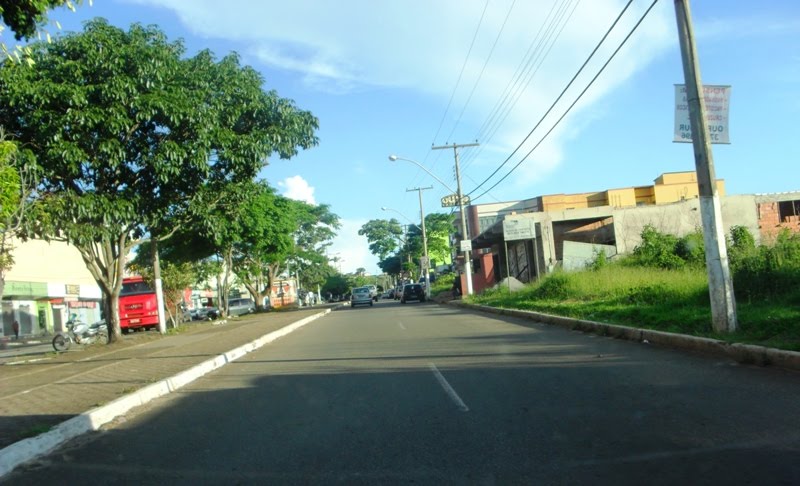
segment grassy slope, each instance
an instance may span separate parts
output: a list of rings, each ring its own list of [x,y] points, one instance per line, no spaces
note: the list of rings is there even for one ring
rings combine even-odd
[[[720,339],[732,342],[740,342],[800,351],[800,295],[796,289],[789,289],[784,295],[774,296],[768,300],[745,301],[741,299],[737,304],[739,329],[736,333],[721,335],[712,332],[707,278],[704,270],[665,270],[617,265],[608,265],[598,270],[570,273],[556,273],[518,292],[510,293],[504,288],[487,292],[470,298],[471,302],[498,307],[522,309],[597,321]]]

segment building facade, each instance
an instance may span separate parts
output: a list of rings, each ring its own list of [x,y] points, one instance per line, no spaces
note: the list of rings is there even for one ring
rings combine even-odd
[[[73,313],[86,322],[95,322],[101,319],[101,292],[94,279],[89,272],[76,248],[61,242],[47,242],[40,240],[30,240],[25,242],[17,241],[12,242],[15,265],[6,273],[2,304],[2,336],[13,336],[13,321],[19,322],[21,335],[42,335],[65,330],[64,325]]]
[[[630,253],[641,241],[641,232],[647,224],[662,232],[682,236],[702,228],[696,177],[694,172],[663,173],[651,185],[567,195],[563,194],[541,196],[522,201],[471,206],[467,208],[473,251],[473,287],[478,291],[494,284],[509,275],[523,282],[531,281],[558,268],[570,269],[583,268],[600,250],[610,256]],[[800,233],[800,192],[773,194],[724,196],[724,180],[716,180],[721,203],[723,225],[726,235],[734,225],[749,228],[757,242],[770,242],[783,228]],[[531,226],[533,237],[519,240],[505,234],[509,225]]]

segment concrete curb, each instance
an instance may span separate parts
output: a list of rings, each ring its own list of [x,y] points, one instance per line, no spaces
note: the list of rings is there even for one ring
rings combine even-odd
[[[800,352],[796,352],[740,343],[730,343],[719,340],[665,332],[570,318],[531,311],[508,309],[458,302],[449,302],[449,304],[479,311],[528,319],[543,323],[600,335],[703,353],[732,359],[739,363],[763,366],[773,366],[791,370],[800,371]]]
[[[0,478],[10,473],[18,466],[50,452],[63,443],[81,435],[98,429],[103,425],[139,406],[146,404],[156,398],[169,394],[207,374],[275,340],[288,334],[313,321],[330,313],[332,309],[327,309],[319,313],[307,317],[275,331],[269,333],[251,342],[198,364],[187,370],[152,384],[67,420],[45,433],[15,443],[0,450]]]

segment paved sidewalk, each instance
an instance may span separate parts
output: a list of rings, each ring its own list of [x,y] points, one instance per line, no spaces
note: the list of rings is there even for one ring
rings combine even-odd
[[[66,353],[56,354],[42,344],[33,344],[14,355],[5,354],[0,361],[0,450],[25,438],[42,433],[71,418],[149,385],[177,374],[305,318],[326,312],[326,307],[320,307],[262,314],[227,320],[224,324],[200,323],[187,325],[187,330],[178,334],[163,336],[153,332],[143,332],[125,336],[122,343],[111,345],[75,346]]]

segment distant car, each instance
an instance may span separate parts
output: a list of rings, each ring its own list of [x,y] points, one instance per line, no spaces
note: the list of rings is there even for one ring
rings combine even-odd
[[[182,320],[182,322],[187,322],[193,320],[193,316],[192,312],[185,303],[179,305],[179,310],[181,314]]]
[[[373,298],[370,287],[359,287],[352,290],[350,302],[352,307],[362,304],[366,305],[373,306]]]
[[[377,302],[379,298],[379,294],[376,285],[367,285],[369,286],[365,286],[370,290],[371,297],[372,295],[373,300]]]
[[[195,320],[211,320],[216,319],[220,316],[219,310],[215,307],[200,307],[197,311],[194,317]]]
[[[423,302],[426,300],[424,287],[420,284],[417,283],[413,284],[408,284],[404,286],[402,295],[400,300],[402,304],[405,304],[406,302],[415,300],[419,302]]]
[[[255,312],[255,305],[254,301],[248,298],[239,298],[237,299],[232,299],[229,301],[228,308],[230,316],[237,316],[251,313]]]

